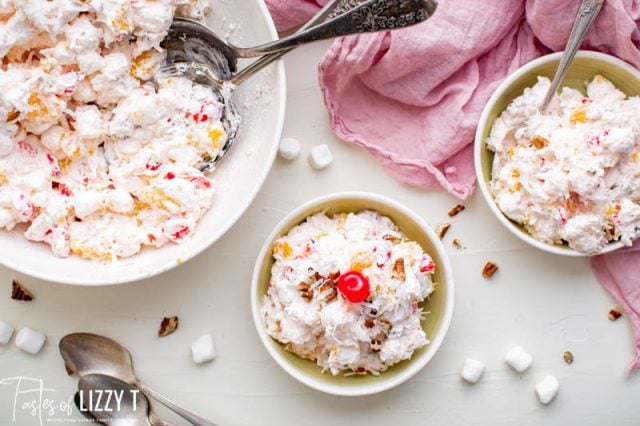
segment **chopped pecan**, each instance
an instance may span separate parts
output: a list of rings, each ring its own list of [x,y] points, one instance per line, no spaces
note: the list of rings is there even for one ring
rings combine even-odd
[[[371,318],[367,318],[364,323],[365,327],[369,329],[373,328],[375,326],[376,322],[376,320]]]
[[[34,295],[28,290],[15,280],[12,280],[12,290],[11,299],[20,301],[24,301],[28,302],[34,300]]]
[[[573,362],[574,358],[573,354],[570,352],[569,351],[565,351],[563,355],[563,357],[564,361],[568,364],[570,364]]]
[[[437,225],[436,229],[436,233],[439,239],[443,239],[448,231],[452,225],[448,223],[444,223],[442,224]]]
[[[617,307],[610,310],[608,316],[609,320],[614,321],[621,317],[622,316],[622,312],[619,307],[618,309]]]
[[[337,281],[341,274],[340,271],[337,271],[330,273],[328,277],[330,280]]]
[[[400,258],[395,261],[392,271],[392,276],[402,281],[405,281],[406,279],[405,263],[404,258]]]
[[[383,239],[392,243],[392,244],[396,244],[402,241],[403,240],[399,237],[394,235],[388,234],[387,234],[383,236]]]
[[[7,122],[11,122],[17,119],[20,114],[20,112],[14,109],[13,109],[7,114],[6,121]]]
[[[608,241],[610,242],[615,240],[617,236],[616,233],[616,229],[615,225],[612,221],[608,221],[606,224],[604,229],[607,240]]]
[[[179,325],[179,318],[176,316],[172,316],[170,317],[164,317],[161,323],[160,328],[158,334],[161,338],[169,335],[173,333],[177,329]]]
[[[330,302],[336,299],[337,297],[337,290],[333,282],[334,281],[328,280],[320,287],[320,294],[326,294],[325,299],[325,301]]]
[[[374,352],[379,352],[381,349],[382,342],[378,339],[372,339],[371,342],[370,347],[371,345],[371,350]]]
[[[310,302],[313,298],[313,292],[311,289],[311,285],[305,282],[300,282],[298,286],[299,292],[301,297],[308,302]]]
[[[390,321],[389,321],[385,319],[380,319],[382,320],[379,320],[380,325],[388,332],[389,332],[392,330],[393,326]]]
[[[487,279],[492,277],[498,270],[499,269],[497,265],[492,262],[487,262],[487,263],[484,267],[482,273],[483,277],[487,278]]]
[[[455,248],[460,250],[465,248],[461,242],[458,238],[455,238],[452,242],[452,244]]]
[[[465,206],[461,204],[459,204],[449,211],[448,215],[450,216],[448,217],[453,217],[457,215],[461,212],[465,210]]]

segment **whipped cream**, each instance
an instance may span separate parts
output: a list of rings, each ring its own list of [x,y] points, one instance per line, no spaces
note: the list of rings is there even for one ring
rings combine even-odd
[[[430,343],[420,324],[425,314],[419,304],[434,291],[435,285],[432,281],[435,264],[418,243],[408,240],[390,219],[372,211],[363,211],[356,214],[342,214],[329,217],[322,212],[309,217],[274,243],[273,254],[275,261],[271,273],[271,279],[262,314],[267,331],[275,339],[283,343],[286,349],[304,358],[316,361],[320,367],[336,376],[342,372],[361,374],[371,373],[377,375],[396,363],[410,358],[414,351]],[[371,293],[363,303],[350,303],[337,288],[338,276],[354,269],[369,279]]]
[[[524,226],[533,237],[543,242],[555,244],[566,243],[577,251],[589,254],[596,254],[613,241],[621,241],[629,247],[640,232],[640,169],[638,161],[640,134],[640,97],[628,97],[602,76],[597,76],[586,86],[586,96],[574,89],[566,87],[556,96],[544,114],[538,110],[550,85],[548,78],[540,77],[537,83],[513,101],[494,123],[487,144],[489,149],[495,152],[491,190],[499,207],[508,218]],[[513,138],[505,139],[507,132],[522,120],[526,124],[517,130]]]
[[[198,221],[212,204],[213,192],[211,180],[197,169],[203,159],[215,158],[228,138],[221,120],[224,106],[212,90],[181,77],[154,77],[166,55],[160,46],[175,13],[198,19],[207,13],[209,2],[200,0],[0,0],[0,56],[3,60],[0,77],[0,229],[12,230],[19,225],[27,239],[48,244],[55,255],[63,257],[73,254],[106,261],[134,255],[144,246],[159,247],[169,242],[180,243],[192,234]]]

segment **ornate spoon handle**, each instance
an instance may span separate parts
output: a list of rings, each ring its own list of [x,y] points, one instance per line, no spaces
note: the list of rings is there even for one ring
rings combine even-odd
[[[261,56],[289,49],[311,42],[343,36],[397,29],[414,25],[426,20],[435,12],[438,3],[434,0],[369,0],[356,6],[351,10],[312,28],[306,30],[276,41],[252,48],[237,49],[238,56],[247,58]],[[356,2],[356,0],[349,0],[348,3]]]
[[[559,66],[540,110],[544,112],[555,95],[578,50],[584,41],[587,35],[602,7],[604,0],[583,0],[581,4],[564,52]]]

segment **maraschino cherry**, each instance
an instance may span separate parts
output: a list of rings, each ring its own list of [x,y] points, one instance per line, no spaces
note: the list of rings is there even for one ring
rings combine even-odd
[[[338,280],[338,288],[349,301],[353,303],[359,303],[364,301],[368,296],[370,292],[370,285],[368,280],[361,272],[352,270],[341,275]]]

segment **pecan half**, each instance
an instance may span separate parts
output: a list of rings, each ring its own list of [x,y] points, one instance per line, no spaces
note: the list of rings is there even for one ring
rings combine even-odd
[[[453,217],[465,210],[465,206],[460,204],[459,204],[449,211],[448,215],[450,216],[448,217]]]
[[[608,314],[608,316],[609,320],[614,321],[621,317],[622,315],[622,311],[618,307],[611,309]]]
[[[23,301],[27,302],[32,301],[34,297],[33,293],[28,290],[15,280],[12,280],[12,290],[11,299],[19,301]]]
[[[405,263],[404,258],[400,258],[395,261],[392,271],[392,275],[393,277],[402,281],[405,281],[406,279]]]
[[[170,317],[164,317],[161,323],[160,328],[158,334],[161,338],[169,335],[173,333],[177,329],[179,325],[179,318],[176,316],[172,316]]]
[[[499,269],[497,265],[492,262],[487,262],[483,269],[482,274],[484,278],[491,278],[498,270]]]

